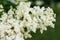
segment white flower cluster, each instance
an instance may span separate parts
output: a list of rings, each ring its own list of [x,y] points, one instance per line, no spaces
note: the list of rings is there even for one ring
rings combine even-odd
[[[16,11],[15,9],[14,11],[12,7],[8,12],[8,13],[3,12],[3,14],[0,19],[0,40],[23,40],[27,38],[31,38],[32,36],[29,34],[32,30],[35,34],[36,32],[37,31],[35,30],[40,29],[40,31],[42,34],[44,30],[47,30],[47,27],[50,26],[53,28],[54,28],[54,26],[53,22],[55,22],[56,21],[55,16],[56,16],[51,8],[47,7],[49,8],[43,8],[45,7],[40,8],[39,6],[35,6],[32,8],[30,7],[31,3],[29,2],[20,2],[19,6],[18,4]]]

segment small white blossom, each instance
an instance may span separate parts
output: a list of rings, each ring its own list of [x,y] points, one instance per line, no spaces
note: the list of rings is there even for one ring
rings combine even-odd
[[[2,12],[4,10],[2,5],[0,3],[0,12]]]
[[[40,6],[41,5],[45,2],[38,0],[40,1],[37,0],[35,3],[35,4]]]

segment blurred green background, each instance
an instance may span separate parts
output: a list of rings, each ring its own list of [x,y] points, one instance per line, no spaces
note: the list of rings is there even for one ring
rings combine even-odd
[[[31,8],[32,7],[36,5],[37,7],[39,4],[40,7],[44,7],[42,6],[47,7],[51,7],[54,11],[55,14],[56,12],[56,17],[55,28],[54,29],[50,27],[49,26],[47,31],[43,31],[45,32],[42,34],[40,33],[39,28],[36,33],[31,32],[32,36],[32,38],[31,39],[29,38],[25,40],[60,40],[60,0],[27,0],[30,1],[32,2]],[[0,5],[1,3],[4,7],[4,11],[7,12],[10,8],[10,6],[13,6],[15,9],[16,3],[15,5],[12,1],[11,3],[11,0],[10,1],[8,0],[0,0]],[[40,1],[40,2],[39,3],[39,1]]]

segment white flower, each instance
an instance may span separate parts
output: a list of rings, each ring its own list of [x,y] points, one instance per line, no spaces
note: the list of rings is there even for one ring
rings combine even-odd
[[[14,40],[24,40],[23,36],[22,38],[18,33],[16,36],[16,39]]]
[[[37,0],[35,3],[35,4],[40,6],[41,5],[45,2],[38,0],[40,1]]]
[[[33,37],[27,32],[25,32],[24,35],[26,39],[29,38]]]
[[[6,35],[6,40],[12,40],[12,38],[7,36]]]
[[[0,3],[0,12],[2,12],[4,10],[2,5]]]

